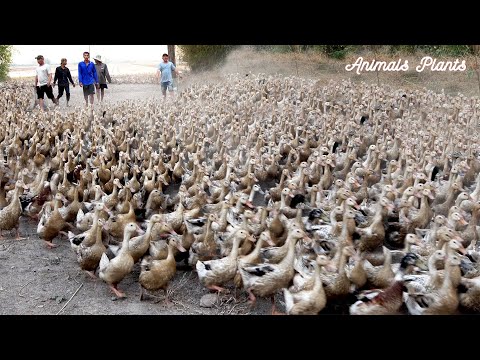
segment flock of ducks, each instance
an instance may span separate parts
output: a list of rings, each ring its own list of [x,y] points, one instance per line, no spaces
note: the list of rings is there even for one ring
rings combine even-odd
[[[17,239],[22,239],[19,229],[20,216],[36,221],[38,238],[52,251],[63,238],[67,238],[82,270],[89,276],[106,283],[118,298],[126,296],[118,286],[138,263],[140,270],[141,301],[163,289],[168,303],[167,289],[181,260],[195,271],[201,284],[212,291],[228,291],[227,286],[244,291],[253,307],[258,297],[272,299],[272,313],[277,313],[275,295],[283,296],[286,314],[316,314],[340,307],[350,314],[453,314],[480,311],[480,253],[478,248],[480,207],[480,144],[477,130],[479,99],[420,90],[405,90],[347,81],[325,83],[294,77],[231,74],[218,84],[195,84],[166,100],[125,101],[95,108],[54,109],[48,112],[26,111],[31,98],[27,82],[4,83],[0,88],[0,237],[13,230]]]

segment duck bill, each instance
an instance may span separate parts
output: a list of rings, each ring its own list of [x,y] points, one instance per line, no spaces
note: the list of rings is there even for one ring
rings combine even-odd
[[[186,252],[187,250],[179,243],[177,243],[176,248],[181,252]]]

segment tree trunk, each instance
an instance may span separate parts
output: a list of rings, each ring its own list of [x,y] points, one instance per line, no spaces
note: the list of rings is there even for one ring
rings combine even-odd
[[[175,45],[167,45],[167,52],[169,56],[169,61],[171,61],[176,67],[175,49]],[[172,77],[175,78],[176,76],[175,72],[172,72]]]

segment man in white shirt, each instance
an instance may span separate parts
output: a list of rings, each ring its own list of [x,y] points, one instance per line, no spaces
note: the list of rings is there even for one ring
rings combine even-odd
[[[58,100],[54,97],[53,93],[52,82],[52,75],[49,64],[45,64],[43,55],[37,55],[36,59],[39,65],[36,69],[35,84],[37,93],[37,97],[39,101],[40,109],[43,110],[44,108],[44,94],[56,104],[54,105],[58,105]]]

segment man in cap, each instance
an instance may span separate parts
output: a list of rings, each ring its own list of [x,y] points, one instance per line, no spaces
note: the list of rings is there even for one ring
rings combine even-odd
[[[58,105],[58,100],[54,97],[53,93],[52,82],[52,73],[50,69],[50,65],[44,62],[44,58],[41,54],[35,57],[39,66],[36,68],[35,85],[40,108],[43,112],[44,108],[44,95],[46,94],[48,98],[52,100],[55,105]]]
[[[104,89],[108,89],[107,83],[107,79],[110,84],[112,82],[111,79],[108,69],[107,65],[102,61],[102,59],[101,55],[98,55],[94,57],[95,65],[98,76],[98,80],[100,90],[97,94],[97,100],[103,102],[104,94]]]

